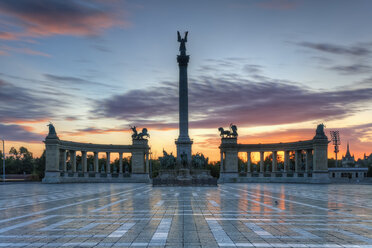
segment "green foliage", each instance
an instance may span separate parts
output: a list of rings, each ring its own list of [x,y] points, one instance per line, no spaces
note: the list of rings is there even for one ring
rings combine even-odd
[[[154,178],[158,176],[159,174],[160,168],[161,170],[161,165],[159,160],[158,159],[156,160],[151,159],[150,162],[151,166],[152,178]]]
[[[220,162],[210,162],[212,163],[208,163],[208,165],[206,167],[207,170],[210,170],[211,176],[216,177],[214,178],[219,178],[220,174]]]

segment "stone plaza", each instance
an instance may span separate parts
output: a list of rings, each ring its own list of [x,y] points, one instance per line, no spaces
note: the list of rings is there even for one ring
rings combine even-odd
[[[363,248],[372,247],[372,185],[322,184],[227,184],[221,184],[217,187],[153,187],[149,184],[115,183],[55,184],[23,183],[0,185],[1,196],[0,201],[0,247],[332,247]]]

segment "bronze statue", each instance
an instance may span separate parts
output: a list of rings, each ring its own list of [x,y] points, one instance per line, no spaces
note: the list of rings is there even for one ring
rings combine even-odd
[[[56,135],[56,133],[55,128],[51,122],[49,122],[51,123],[47,125],[49,128],[49,134],[47,135]]]
[[[220,136],[223,138],[236,138],[238,135],[237,130],[237,126],[232,124],[231,122],[230,126],[230,130],[225,130],[221,127],[217,129],[220,131]]]
[[[160,164],[162,169],[173,169],[176,163],[176,159],[171,152],[169,155],[163,148],[163,157],[159,157]]]
[[[178,42],[180,42],[179,52],[180,50],[181,52],[181,53],[186,51],[186,48],[185,43],[187,42],[187,38],[188,32],[185,32],[185,34],[184,38],[182,38],[178,30],[177,32],[178,38]]]
[[[144,137],[148,137],[149,139],[150,135],[149,136],[148,132],[147,128],[143,128],[141,133],[138,133],[136,129],[136,126],[130,126],[131,129],[133,133],[132,135],[132,139],[137,139],[135,140],[144,139]]]
[[[326,136],[324,130],[325,126],[322,122],[322,124],[319,124],[316,129],[316,136],[315,134],[314,139],[323,139],[328,137]]]

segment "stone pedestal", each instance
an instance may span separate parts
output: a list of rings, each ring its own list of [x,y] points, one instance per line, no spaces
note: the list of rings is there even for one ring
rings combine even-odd
[[[148,140],[144,139],[140,139],[136,140],[133,140],[132,159],[131,164],[132,162],[132,175],[137,174],[146,174],[148,178],[148,174],[146,171],[146,167],[145,158],[146,150],[148,151],[149,149],[148,144]]]
[[[223,166],[220,171],[220,177],[219,182],[228,182],[236,180],[239,176],[238,159],[238,155],[237,138],[222,138],[221,141],[221,146],[219,147],[221,151],[225,154],[225,159],[223,163]]]
[[[45,154],[46,158],[45,171],[45,175],[42,181],[44,183],[59,183],[60,181],[60,171],[59,166],[60,154],[59,139],[57,135],[48,135],[45,140],[44,142],[46,146],[46,150]]]
[[[184,154],[187,156],[187,161],[188,165],[191,165],[192,155],[192,147],[193,141],[192,141],[189,139],[180,139],[180,138],[175,142],[177,149],[177,164],[181,165],[181,155]]]
[[[313,168],[312,179],[314,182],[321,183],[329,183],[330,181],[328,173],[328,146],[329,140],[328,142],[327,136],[316,135],[313,140]]]

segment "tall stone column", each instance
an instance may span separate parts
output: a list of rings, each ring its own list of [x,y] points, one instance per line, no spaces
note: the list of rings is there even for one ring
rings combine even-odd
[[[87,173],[87,152],[85,151],[80,152],[82,153],[82,165],[83,173]]]
[[[110,158],[110,152],[106,152],[106,173],[109,174],[111,173]]]
[[[273,151],[272,154],[272,171],[273,173],[277,172],[277,151]]]
[[[98,156],[98,152],[94,152],[94,171],[95,173],[99,173],[99,163]]]
[[[247,152],[247,169],[248,173],[251,173],[251,152]]]
[[[289,170],[289,163],[290,162],[289,155],[289,151],[284,151],[284,171],[286,174]]]
[[[193,141],[189,139],[188,128],[188,81],[187,68],[189,60],[189,56],[186,53],[186,48],[185,44],[187,41],[187,31],[185,37],[181,38],[180,34],[178,32],[178,42],[180,42],[180,46],[179,50],[181,54],[177,56],[177,61],[179,65],[179,136],[175,143],[177,147],[177,161],[179,164],[182,163],[182,156],[186,158],[189,165],[191,164],[191,157],[192,153],[191,148]]]
[[[263,177],[264,173],[264,152],[262,151],[260,151],[260,175],[259,173],[260,177]]]
[[[120,174],[123,173],[123,153],[121,152],[119,152],[119,172]]]
[[[70,160],[72,168],[72,172],[75,173],[76,173],[77,169],[76,162],[76,151],[72,150],[69,150],[70,156]]]

